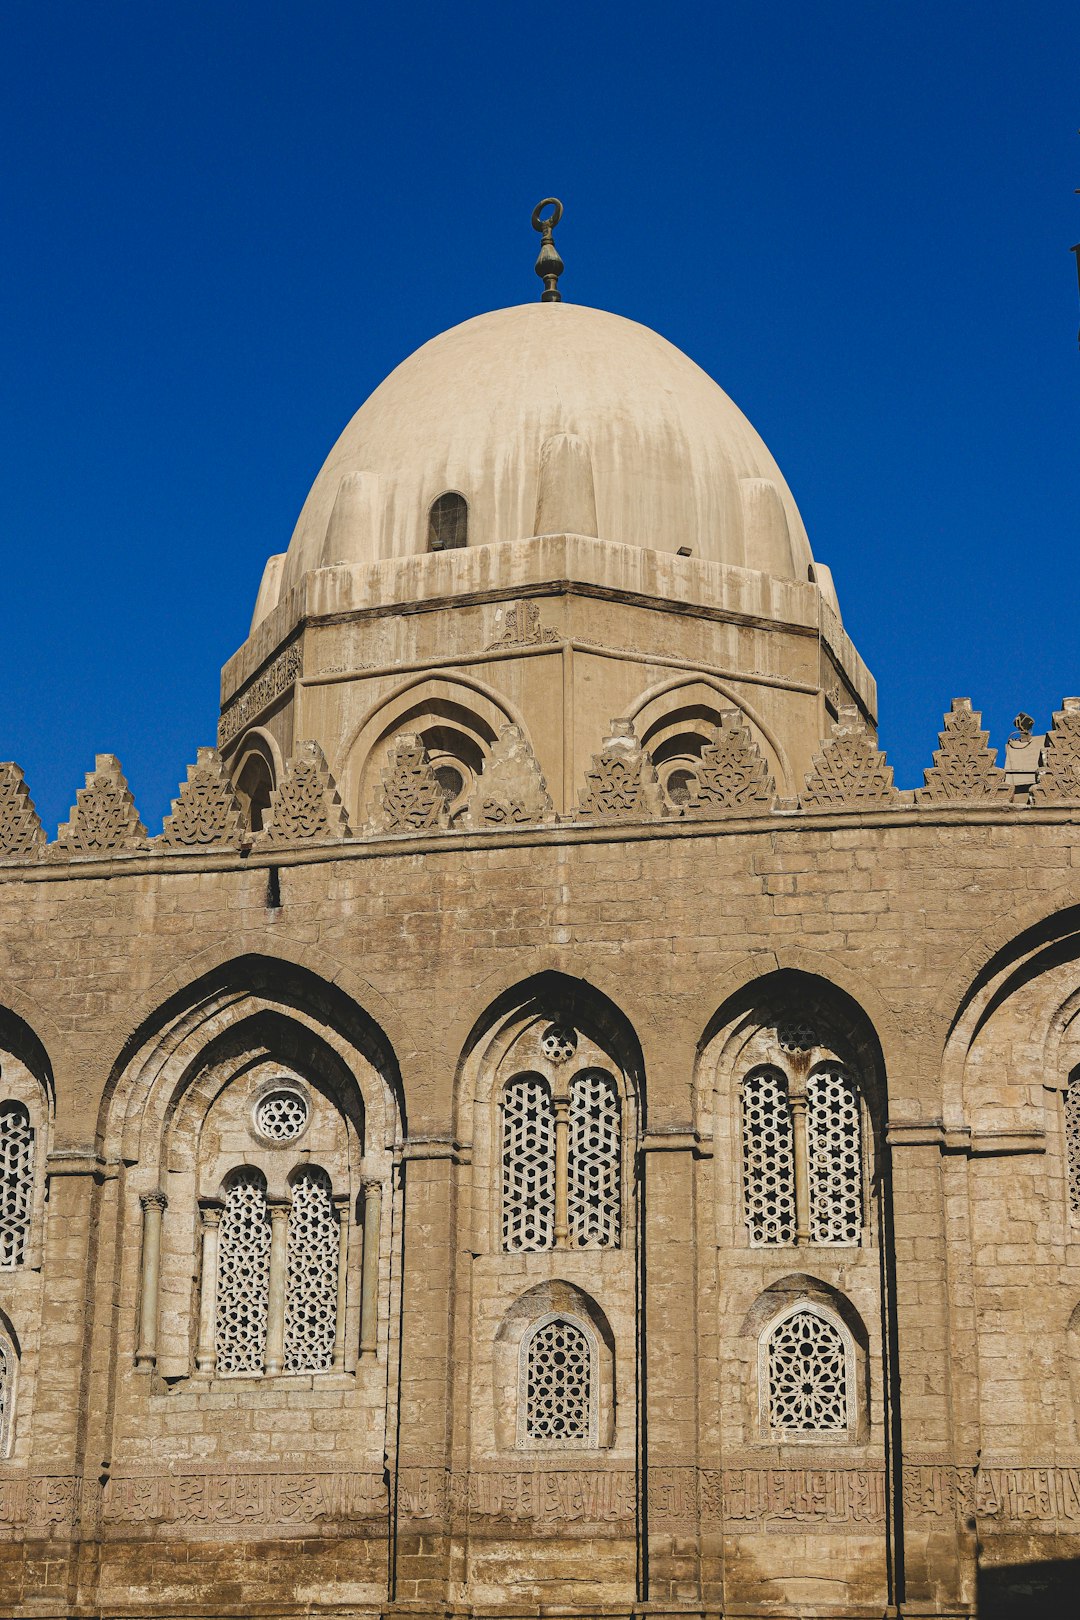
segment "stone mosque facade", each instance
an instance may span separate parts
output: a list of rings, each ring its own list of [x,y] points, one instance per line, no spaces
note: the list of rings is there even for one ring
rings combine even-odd
[[[695,363],[643,325],[551,298],[467,320],[409,357],[359,409],[316,478],[287,549],[266,564],[249,637],[224,667],[217,748],[200,748],[161,831],[145,828],[116,758],[102,754],[52,842],[15,764],[0,770],[0,1615],[121,1620],[686,1617],[1047,1615],[1080,1572],[1080,700],[1066,698],[1044,737],[1023,733],[1000,767],[968,699],[953,701],[922,788],[900,791],[876,740],[876,693],[779,469],[745,416]]]

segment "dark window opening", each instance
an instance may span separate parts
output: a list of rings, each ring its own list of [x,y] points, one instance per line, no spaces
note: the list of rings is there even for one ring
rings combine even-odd
[[[447,492],[436,499],[430,507],[428,541],[430,551],[460,548],[467,546],[468,516],[468,506],[464,497],[457,492]]]

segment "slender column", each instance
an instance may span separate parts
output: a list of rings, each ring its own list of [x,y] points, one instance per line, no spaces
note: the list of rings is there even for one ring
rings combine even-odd
[[[161,1228],[163,1212],[167,1206],[167,1199],[164,1193],[155,1191],[141,1196],[142,1220],[142,1264],[140,1302],[140,1335],[135,1360],[136,1367],[149,1370],[156,1365],[157,1353]]]
[[[202,1203],[202,1240],[199,1333],[195,1367],[199,1373],[212,1377],[216,1369],[217,1266],[219,1229],[223,1206],[219,1200],[209,1200]]]
[[[284,1364],[284,1342],[287,1269],[287,1232],[289,1205],[286,1201],[268,1201],[271,1224],[271,1240],[268,1287],[268,1312],[265,1371],[268,1376],[281,1374]]]
[[[569,1128],[569,1098],[556,1096],[553,1100],[555,1115],[555,1188],[554,1243],[556,1248],[567,1248],[569,1241],[568,1214],[568,1150]]]
[[[379,1260],[381,1214],[381,1184],[377,1181],[366,1181],[364,1185],[364,1216],[360,1356],[377,1355]]]
[[[807,1134],[807,1098],[804,1086],[797,1083],[790,1090],[790,1105],[792,1114],[795,1180],[796,1230],[796,1244],[807,1244],[810,1238],[810,1215],[809,1164]]]
[[[334,1371],[342,1371],[344,1367],[347,1266],[349,1229],[349,1199],[335,1199],[336,1212],[339,1225],[338,1230],[337,1294],[335,1336],[332,1365]]]

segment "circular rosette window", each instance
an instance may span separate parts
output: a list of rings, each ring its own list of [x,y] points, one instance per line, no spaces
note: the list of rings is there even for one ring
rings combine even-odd
[[[297,1087],[281,1085],[268,1090],[257,1100],[253,1112],[253,1122],[256,1133],[264,1140],[275,1144],[294,1141],[304,1133],[310,1117],[310,1108],[306,1096]]]

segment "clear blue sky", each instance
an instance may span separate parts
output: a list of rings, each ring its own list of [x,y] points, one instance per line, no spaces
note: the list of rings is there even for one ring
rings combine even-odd
[[[1044,727],[1064,694],[1080,693],[1080,367],[1076,273],[1069,249],[1080,228],[1080,4],[769,2],[703,5],[529,4],[86,4],[23,0],[0,18],[4,344],[0,470],[4,592],[0,757],[19,760],[51,832],[99,750],[118,753],[153,832],[198,744],[214,740],[219,666],[245,636],[264,557],[284,548],[306,491],[339,429],[386,372],[427,337],[479,311],[536,297],[530,208],[544,194],[563,197],[564,294],[647,322],[694,356],[745,409],[786,471],[819,558],[833,566],[848,629],[879,681],[881,734],[902,786],[919,782],[951,697],[970,695],[1001,746],[1021,706]]]

